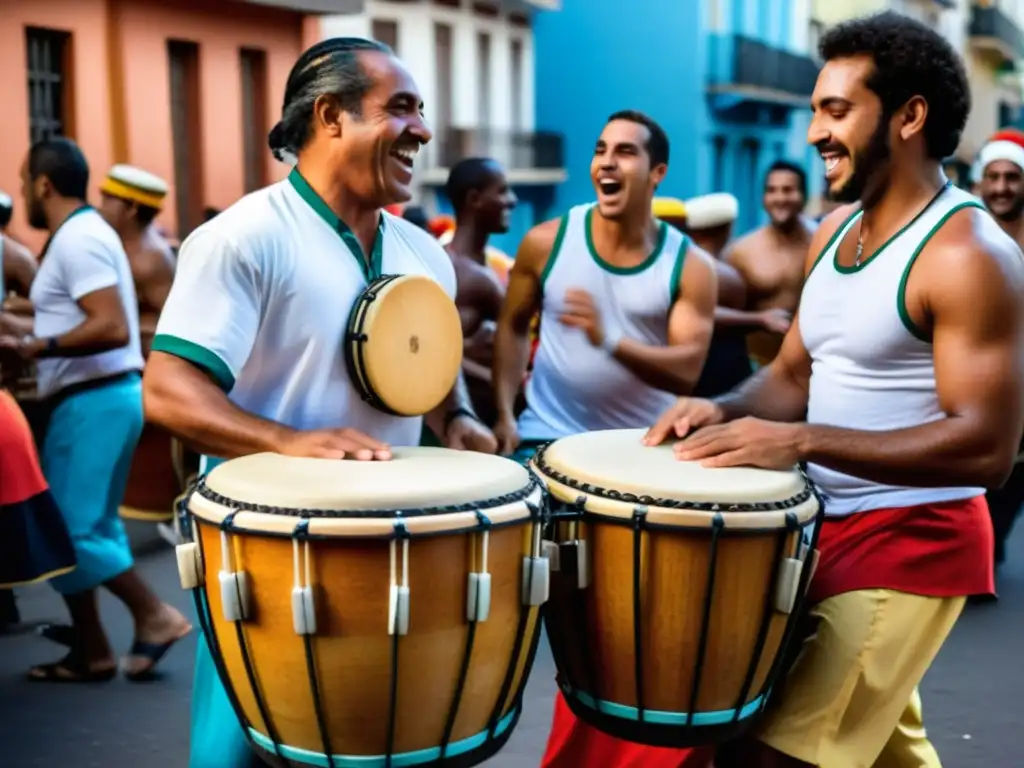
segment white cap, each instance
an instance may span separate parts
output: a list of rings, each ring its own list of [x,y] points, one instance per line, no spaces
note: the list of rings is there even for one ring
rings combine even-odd
[[[686,228],[692,230],[706,229],[733,223],[738,217],[739,204],[737,198],[729,193],[713,193],[693,198],[685,201],[686,217]]]
[[[978,175],[980,179],[988,165],[997,161],[1008,161],[1018,166],[1024,173],[1024,148],[1014,142],[1002,140],[991,142],[985,145],[979,154],[978,163],[980,172]]]
[[[0,190],[0,208],[9,208],[13,207],[13,201],[10,195]]]
[[[158,209],[162,207],[162,203],[169,190],[168,184],[161,178],[147,171],[130,165],[118,164],[111,168],[100,187],[101,191],[114,196]]]

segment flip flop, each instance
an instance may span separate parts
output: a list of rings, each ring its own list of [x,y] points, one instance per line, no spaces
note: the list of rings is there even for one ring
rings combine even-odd
[[[129,657],[139,657],[147,659],[150,663],[146,668],[132,672],[125,671],[125,678],[132,682],[146,682],[155,679],[155,668],[158,663],[175,644],[189,634],[192,629],[191,625],[177,637],[163,643],[153,643],[141,641],[136,639],[133,643],[127,655]]]
[[[35,666],[28,672],[28,679],[33,682],[52,683],[90,683],[109,682],[115,678],[117,671],[116,665],[111,667],[98,670],[93,670],[84,662],[70,654],[58,662]]]
[[[75,647],[77,639],[77,633],[71,625],[51,623],[45,623],[38,627],[36,631],[40,636],[57,644],[71,648]]]

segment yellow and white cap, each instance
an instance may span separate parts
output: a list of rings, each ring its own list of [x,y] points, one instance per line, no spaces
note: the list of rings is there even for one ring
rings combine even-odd
[[[729,193],[713,193],[686,200],[685,205],[688,230],[695,230],[711,228],[733,223],[738,216],[739,203],[736,197]]]
[[[158,176],[136,167],[123,164],[117,164],[109,171],[101,186],[101,191],[109,195],[158,210],[162,208],[163,202],[169,190],[168,184]]]
[[[655,218],[662,219],[684,219],[687,215],[687,211],[686,204],[681,200],[675,198],[665,197],[655,197],[652,202],[652,214]]]

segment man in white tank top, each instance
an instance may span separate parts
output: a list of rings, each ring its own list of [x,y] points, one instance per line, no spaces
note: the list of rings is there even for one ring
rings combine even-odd
[[[704,365],[711,333],[717,293],[715,270],[710,257],[695,246],[681,232],[651,216],[653,195],[668,170],[669,141],[660,126],[646,115],[631,111],[612,114],[597,141],[590,171],[598,202],[574,207],[563,217],[538,225],[527,234],[515,260],[496,334],[493,372],[498,419],[495,428],[503,454],[525,458],[542,442],[590,430],[637,427],[648,423],[673,402],[676,395],[690,392]],[[528,364],[530,323],[540,311],[539,342],[526,392],[527,407],[517,422],[513,408]]]
[[[992,529],[984,499],[985,488],[999,487],[1010,473],[1024,426],[1024,268],[1021,251],[971,196],[946,182],[940,161],[954,151],[969,111],[970,95],[963,62],[939,33],[902,15],[886,13],[836,26],[821,41],[822,69],[812,99],[814,116],[807,137],[825,159],[830,195],[848,204],[828,216],[813,239],[799,311],[776,359],[737,389],[712,401],[684,399],[667,411],[646,436],[651,445],[679,435],[678,457],[716,467],[790,468],[800,461],[824,496],[826,516],[818,544],[820,559],[807,600],[816,630],[802,645],[777,702],[750,741],[718,754],[718,768],[804,765],[844,768],[941,765],[923,731],[917,686],[971,595],[993,591]]]
[[[653,194],[668,170],[669,142],[663,130],[648,116],[632,111],[612,114],[597,141],[590,171],[598,202],[573,208],[562,218],[541,224],[528,232],[515,261],[496,333],[493,372],[498,420],[494,428],[503,453],[524,462],[541,442],[587,431],[646,426],[679,395],[691,391],[703,368],[711,335],[718,290],[714,262],[682,233],[652,216]],[[592,765],[595,758],[608,768],[633,763],[629,751],[642,748],[603,735],[575,720],[559,695],[544,767]],[[530,323],[540,310],[539,342],[526,392],[527,406],[517,424],[513,409],[530,357]],[[645,753],[635,758],[648,766],[651,756]]]
[[[206,468],[217,461],[260,452],[329,459],[388,460],[391,445],[418,445],[424,419],[388,415],[364,403],[348,376],[342,350],[350,311],[370,280],[381,274],[417,274],[433,278],[454,299],[457,287],[451,260],[431,234],[381,208],[409,199],[414,157],[432,136],[423,119],[421,98],[410,74],[385,45],[358,38],[332,38],[311,47],[296,62],[286,84],[282,119],[270,133],[270,146],[279,160],[298,158],[289,178],[245,197],[194,231],[182,245],[175,281],[161,315],[144,379],[148,418],[206,454]],[[261,765],[247,743],[265,744],[274,735],[241,726],[218,676],[205,637],[197,643],[189,768],[240,768]],[[475,419],[461,375],[448,400],[428,419],[448,447],[495,452],[495,438]],[[327,755],[313,758],[326,766]]]

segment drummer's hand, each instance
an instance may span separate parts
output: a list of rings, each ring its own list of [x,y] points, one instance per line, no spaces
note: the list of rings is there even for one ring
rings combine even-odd
[[[785,335],[788,331],[792,323],[792,314],[784,309],[778,308],[771,308],[760,313],[759,318],[762,326],[766,331],[780,335]]]
[[[690,431],[703,427],[722,423],[726,418],[721,407],[709,399],[682,397],[670,408],[664,412],[646,434],[643,440],[645,445],[656,446],[673,437],[684,438]]]
[[[604,342],[604,330],[601,315],[591,295],[586,291],[579,289],[571,289],[566,292],[564,299],[565,305],[564,312],[560,315],[559,320],[562,324],[581,329],[586,335],[591,344],[596,347],[600,347]]]
[[[483,424],[470,416],[459,416],[453,420],[448,427],[445,438],[446,447],[455,450],[473,451],[490,454],[496,454],[498,447],[498,442],[494,434]]]
[[[802,424],[773,422],[751,417],[747,417],[724,424],[713,425],[701,429],[673,446],[676,457],[681,460],[698,461],[705,467],[728,467],[747,466],[765,469],[789,470],[801,460]]]
[[[494,427],[493,432],[498,444],[498,454],[507,457],[512,455],[518,447],[521,441],[516,422],[515,417],[499,417]]]
[[[286,439],[278,452],[284,455],[301,457],[366,460],[388,460],[393,457],[389,446],[357,430],[346,428],[302,431],[296,432]]]

